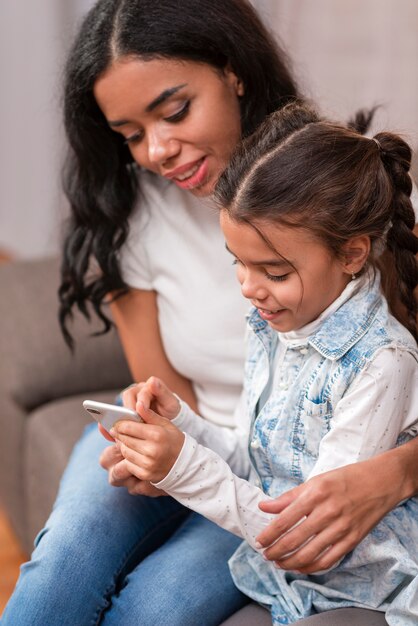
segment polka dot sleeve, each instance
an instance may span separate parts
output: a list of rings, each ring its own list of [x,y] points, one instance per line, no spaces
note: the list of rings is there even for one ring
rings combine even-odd
[[[251,546],[256,549],[256,537],[269,523],[274,517],[263,512],[258,507],[259,501],[271,499],[258,488],[244,479],[237,477],[226,462],[213,451],[197,443],[191,436],[186,434],[185,441],[179,457],[167,476],[155,486],[165,491],[184,505],[201,514],[225,529],[248,541]]]
[[[406,350],[389,347],[381,350],[367,368],[359,375],[336,407],[331,422],[331,429],[321,441],[318,459],[310,477],[347,464],[365,460],[395,446],[400,433],[409,431],[415,435],[418,422],[418,364],[415,357]]]

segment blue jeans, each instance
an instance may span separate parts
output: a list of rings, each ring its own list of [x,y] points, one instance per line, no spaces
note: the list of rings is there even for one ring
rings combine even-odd
[[[47,523],[36,539],[31,561],[23,565],[16,588],[3,614],[1,626],[124,626],[190,626],[215,626],[246,604],[249,600],[235,586],[230,575],[227,562],[241,540],[187,509],[169,497],[151,498],[131,495],[123,488],[114,488],[108,484],[106,472],[99,466],[98,456],[107,443],[98,432],[96,425],[91,424],[75,448],[63,478],[57,500]]]

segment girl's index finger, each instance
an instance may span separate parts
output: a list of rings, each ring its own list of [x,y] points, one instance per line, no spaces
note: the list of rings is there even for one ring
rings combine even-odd
[[[138,413],[138,407],[139,403],[142,403],[145,407],[146,408],[150,408],[152,401],[154,400],[154,396],[150,389],[148,385],[144,385],[144,387],[137,393],[136,398],[136,402],[135,409]]]

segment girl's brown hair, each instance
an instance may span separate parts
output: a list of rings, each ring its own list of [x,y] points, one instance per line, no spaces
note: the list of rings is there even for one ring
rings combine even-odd
[[[406,315],[396,315],[417,339],[417,302],[413,292],[418,283],[418,264],[414,255],[418,253],[418,239],[413,232],[415,217],[410,197],[412,186],[409,171],[412,153],[408,144],[398,136],[388,132],[379,133],[372,139],[366,138],[353,129],[324,120],[308,105],[294,102],[269,116],[259,129],[238,147],[228,167],[218,182],[215,194],[218,204],[236,221],[251,224],[260,232],[259,226],[270,223],[308,229],[334,254],[341,257],[343,245],[350,239],[360,235],[369,235],[371,242],[371,252],[368,263],[380,266],[382,258],[396,274],[396,294],[404,307]],[[386,293],[391,303],[392,294]]]

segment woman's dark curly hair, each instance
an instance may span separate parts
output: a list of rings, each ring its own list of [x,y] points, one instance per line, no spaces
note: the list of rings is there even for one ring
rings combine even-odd
[[[128,221],[138,193],[139,181],[136,168],[122,137],[110,129],[94,98],[93,85],[115,59],[128,56],[142,59],[173,58],[206,63],[221,70],[228,64],[245,85],[245,95],[240,99],[243,136],[249,135],[267,115],[297,97],[297,89],[289,71],[285,55],[267,31],[247,0],[99,0],[86,16],[68,59],[65,75],[64,104],[65,127],[70,149],[64,172],[64,187],[71,206],[71,213],[65,237],[59,294],[60,300],[60,323],[67,342],[72,346],[72,339],[67,324],[74,306],[89,318],[88,302],[104,323],[103,332],[107,332],[111,324],[103,309],[104,298],[110,293],[115,297],[126,292],[127,287],[122,278],[118,260],[120,250],[128,235]],[[96,268],[91,273],[92,260]]]

